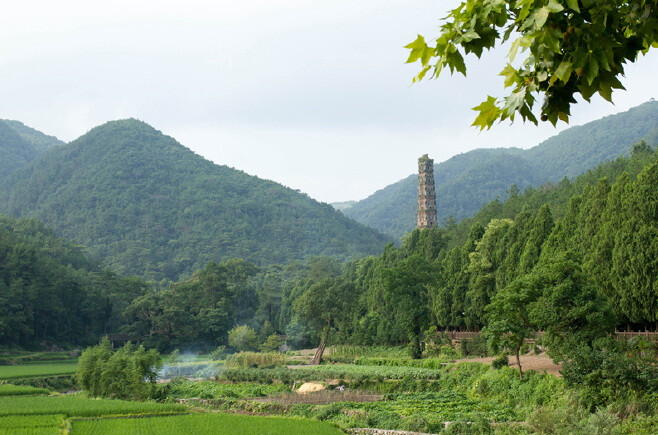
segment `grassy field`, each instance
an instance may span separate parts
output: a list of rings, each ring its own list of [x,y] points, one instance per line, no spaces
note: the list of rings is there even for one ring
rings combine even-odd
[[[69,416],[90,416],[148,414],[161,414],[186,412],[186,407],[176,404],[164,404],[148,402],[136,402],[106,399],[92,399],[75,395],[66,396],[16,396],[3,398],[0,402],[0,415],[32,415],[61,414]]]
[[[29,416],[16,416],[0,417],[0,434],[55,434],[59,433],[59,428],[63,426],[64,420],[64,415],[33,415]]]
[[[65,364],[55,363],[53,364],[37,364],[4,366],[0,366],[0,380],[5,380],[25,378],[55,376],[59,375],[74,374],[77,368],[77,364]]]
[[[37,388],[29,386],[20,386],[8,384],[0,384],[0,397],[5,396],[33,395],[45,394],[49,394],[49,390],[41,388]]]
[[[203,399],[222,398],[249,398],[269,396],[289,392],[291,388],[282,384],[276,384],[264,385],[256,383],[248,383],[232,384],[220,383],[212,381],[191,381],[179,378],[171,382],[168,386],[168,396],[175,399],[195,397]]]
[[[261,417],[227,414],[199,414],[195,415],[171,416],[165,417],[109,419],[89,420],[73,420],[71,434],[165,434],[228,434],[293,435],[304,435],[308,434],[323,435],[342,434],[340,430],[326,423],[315,421],[275,417]]]

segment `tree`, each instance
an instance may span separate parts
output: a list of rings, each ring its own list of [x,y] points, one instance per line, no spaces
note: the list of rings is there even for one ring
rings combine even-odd
[[[627,190],[628,195],[623,200],[623,221],[615,233],[615,245],[612,251],[612,267],[611,280],[616,290],[619,307],[629,320],[638,323],[653,323],[658,325],[658,278],[656,272],[658,268],[658,162],[646,167],[639,175],[631,190]]]
[[[238,326],[230,330],[228,334],[228,342],[230,346],[240,351],[246,351],[255,350],[258,345],[257,332],[248,326],[244,325],[242,326]]]
[[[520,358],[520,350],[525,340],[533,337],[537,326],[532,322],[530,309],[541,293],[535,276],[529,275],[516,280],[496,294],[486,309],[488,324],[483,330],[483,334],[487,339],[489,347],[497,354],[502,349],[514,352],[518,366],[521,379],[523,374]]]
[[[496,280],[495,273],[503,261],[502,251],[505,247],[505,237],[515,223],[509,219],[492,219],[487,226],[482,238],[477,243],[475,251],[469,255],[470,262],[469,271],[471,275],[469,289],[466,295],[466,327],[481,327],[484,323],[484,311],[496,291]]]
[[[407,334],[410,341],[410,353],[413,358],[417,359],[421,357],[422,351],[420,340],[422,331],[428,327],[429,319],[429,289],[433,286],[435,279],[430,263],[420,255],[414,255],[401,261],[395,266],[382,270],[383,286],[386,292],[387,305],[391,310],[391,314],[395,312],[396,322],[400,324]]]
[[[162,365],[161,355],[153,349],[146,351],[142,346],[136,347],[130,343],[115,351],[111,350],[109,341],[105,336],[99,345],[85,349],[81,355],[78,369],[76,374],[81,386],[91,397],[105,397],[121,399],[143,400],[154,397],[157,374]]]
[[[320,332],[320,344],[311,364],[320,364],[324,350],[328,342],[331,329],[336,326],[339,319],[350,314],[350,305],[354,298],[354,287],[352,283],[339,277],[337,278],[327,278],[310,286],[294,303],[294,309],[301,319]]]
[[[591,279],[583,272],[573,253],[566,252],[559,255],[554,259],[538,266],[534,271],[536,287],[541,294],[529,309],[532,323],[544,331],[543,342],[547,345],[549,355],[556,361],[569,361],[585,346],[591,347],[593,342],[609,335],[614,331],[616,320],[606,300],[591,283]]]
[[[495,121],[513,120],[517,114],[524,120],[538,124],[533,108],[537,96],[544,96],[540,118],[555,125],[559,119],[568,123],[571,104],[576,103],[575,96],[579,95],[587,101],[596,93],[611,102],[612,89],[624,89],[618,78],[624,74],[624,66],[627,61],[634,62],[640,54],[658,46],[658,2],[654,0],[466,0],[449,13],[441,27],[440,36],[429,46],[422,35],[405,47],[411,50],[407,62],[420,62],[423,67],[413,82],[428,76],[436,79],[445,67],[466,75],[464,55],[473,54],[480,58],[484,49],[488,50],[513,38],[508,55],[509,62],[501,72],[506,88],[511,88],[510,94],[502,99],[490,96],[475,109],[480,112],[472,125],[489,129]],[[518,52],[528,52],[524,61],[516,62]]]

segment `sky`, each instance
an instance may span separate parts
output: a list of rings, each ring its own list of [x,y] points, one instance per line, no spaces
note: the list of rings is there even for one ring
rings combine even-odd
[[[415,172],[417,158],[426,153],[437,162],[476,148],[513,146],[528,149],[569,126],[502,124],[482,133],[470,126],[476,114],[471,109],[490,95],[505,96],[499,72],[504,65],[505,46],[467,62],[468,77],[443,75],[438,79],[410,85],[418,67],[404,63],[408,53],[403,47],[419,34],[434,37],[441,19],[457,0],[348,0],[136,1],[115,0],[111,2],[26,0],[3,5],[0,21],[0,118],[15,119],[68,142],[106,121],[131,117],[141,119],[208,159],[298,189],[323,202],[359,200]],[[578,125],[634,107],[658,95],[658,49],[628,66],[623,82],[628,90],[613,94],[614,106],[599,98],[573,106],[571,125]]]

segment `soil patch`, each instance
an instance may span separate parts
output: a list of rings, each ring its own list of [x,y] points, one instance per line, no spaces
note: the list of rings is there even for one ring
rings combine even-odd
[[[559,372],[561,366],[554,363],[551,358],[544,354],[538,355],[522,355],[520,358],[522,368],[524,372],[528,370],[533,370],[540,373],[545,372],[552,375],[560,377],[561,375]],[[456,360],[455,362],[478,362],[487,364],[491,364],[495,357],[469,358]],[[510,367],[517,367],[516,358],[513,356],[509,356],[508,361]]]

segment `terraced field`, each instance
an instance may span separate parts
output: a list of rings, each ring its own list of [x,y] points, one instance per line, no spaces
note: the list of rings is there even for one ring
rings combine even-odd
[[[335,435],[343,433],[336,428],[323,422],[279,417],[262,417],[228,414],[198,414],[192,415],[144,418],[132,418],[89,420],[73,420],[71,434],[115,434],[119,435],[133,433],[137,433],[141,435],[151,435],[170,434],[174,435],[201,434],[245,434],[276,435],[280,434],[291,435]]]
[[[67,363],[63,364],[57,363],[55,364],[28,364],[20,365],[0,366],[0,380],[7,380],[39,377],[43,377],[74,374],[77,369],[77,363]]]

